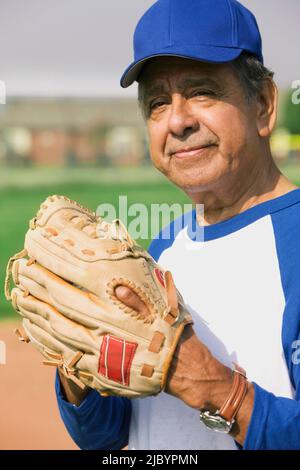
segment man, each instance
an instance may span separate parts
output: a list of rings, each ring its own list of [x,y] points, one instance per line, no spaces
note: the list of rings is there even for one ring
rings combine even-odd
[[[194,203],[204,204],[204,216],[199,216],[194,212],[187,215],[180,230],[180,224],[171,224],[170,237],[164,237],[164,231],[152,242],[149,251],[160,264],[173,272],[175,282],[193,316],[194,326],[186,327],[172,364],[166,392],[154,397],[132,400],[116,397],[102,398],[94,391],[80,391],[64,377],[57,378],[56,387],[61,415],[70,433],[82,449],[120,449],[128,443],[130,449],[300,449],[300,374],[296,355],[300,328],[300,262],[300,241],[298,226],[300,218],[300,190],[282,175],[273,162],[269,139],[276,122],[277,92],[272,73],[263,66],[260,34],[254,16],[236,0],[158,0],[140,20],[135,33],[135,60],[122,76],[121,84],[124,88],[137,80],[139,84],[139,100],[147,126],[152,162],[172,182],[186,192]],[[138,310],[146,307],[129,289],[119,286],[117,294],[124,302]],[[243,371],[231,372],[235,362],[247,370],[248,382],[242,391]],[[204,241],[200,241],[191,229],[197,217],[198,230],[204,230]],[[189,250],[181,232],[186,234],[195,249]]]

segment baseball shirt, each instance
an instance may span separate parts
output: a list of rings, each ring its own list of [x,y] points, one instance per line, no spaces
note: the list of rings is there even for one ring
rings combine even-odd
[[[196,221],[196,212],[192,211],[171,223],[151,243],[149,252],[162,267],[171,271],[176,285],[193,317],[195,332],[216,358],[227,366],[237,363],[247,371],[248,378],[254,385],[255,395],[254,406],[243,449],[300,449],[300,205],[300,189],[296,189],[282,196],[257,205],[223,222],[200,228]],[[128,444],[129,449],[158,450],[238,449],[237,445],[230,435],[220,434],[206,428],[199,420],[199,412],[175,397],[162,393],[157,396],[130,400],[122,397],[102,397],[92,389],[78,408],[64,400],[57,374],[56,381],[56,392],[61,416],[70,435],[81,449],[119,449]]]

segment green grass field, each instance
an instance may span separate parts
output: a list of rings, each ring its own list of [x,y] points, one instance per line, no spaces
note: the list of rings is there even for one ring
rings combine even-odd
[[[27,229],[29,219],[34,216],[41,202],[50,194],[63,194],[94,210],[103,202],[112,203],[117,208],[119,195],[127,195],[129,204],[142,203],[149,207],[153,203],[159,204],[166,203],[190,203],[185,194],[171,184],[155,170],[151,168],[120,168],[106,169],[88,168],[66,169],[43,168],[29,169],[12,169],[0,168],[0,214],[1,218],[0,229],[0,319],[6,319],[15,315],[12,308],[4,299],[3,288],[6,264],[9,257],[23,248],[24,233]],[[300,166],[287,166],[282,171],[292,180],[300,186]],[[149,239],[137,240],[146,248],[149,243]]]

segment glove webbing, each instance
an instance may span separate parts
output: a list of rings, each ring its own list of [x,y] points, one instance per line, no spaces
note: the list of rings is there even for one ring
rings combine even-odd
[[[60,368],[65,376],[72,381],[82,389],[85,389],[85,385],[76,377],[76,370],[74,367],[76,363],[80,360],[84,353],[77,351],[69,363],[65,363],[61,354],[52,353],[50,352],[45,352],[50,358],[50,360],[44,360],[42,364],[49,366],[54,366]]]

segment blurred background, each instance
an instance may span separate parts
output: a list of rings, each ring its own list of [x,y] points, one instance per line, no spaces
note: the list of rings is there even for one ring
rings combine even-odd
[[[9,256],[21,249],[28,220],[34,216],[41,202],[50,194],[64,194],[95,210],[100,203],[109,202],[117,205],[119,195],[127,195],[129,204],[141,201],[146,204],[161,203],[188,202],[185,195],[166,181],[151,165],[145,129],[136,101],[136,86],[124,90],[119,87],[119,79],[124,69],[132,60],[132,34],[136,23],[142,13],[154,2],[150,0],[106,1],[95,0],[0,0],[0,93],[0,284],[3,285],[5,268]],[[18,343],[12,333],[19,319],[0,293],[0,340],[6,343],[6,365],[0,364],[0,449],[75,449],[75,445],[68,436],[59,418],[54,396],[53,371],[41,366],[41,358],[31,347]],[[300,104],[294,104],[292,98],[296,88],[300,89],[300,55],[298,49],[300,6],[299,0],[245,0],[241,2],[253,11],[257,18],[263,38],[265,64],[274,71],[280,94],[278,122],[272,140],[273,155],[282,171],[296,183],[300,185]],[[146,248],[149,240],[140,240]],[[6,99],[2,103],[5,85]],[[300,91],[296,96],[300,102]]]

